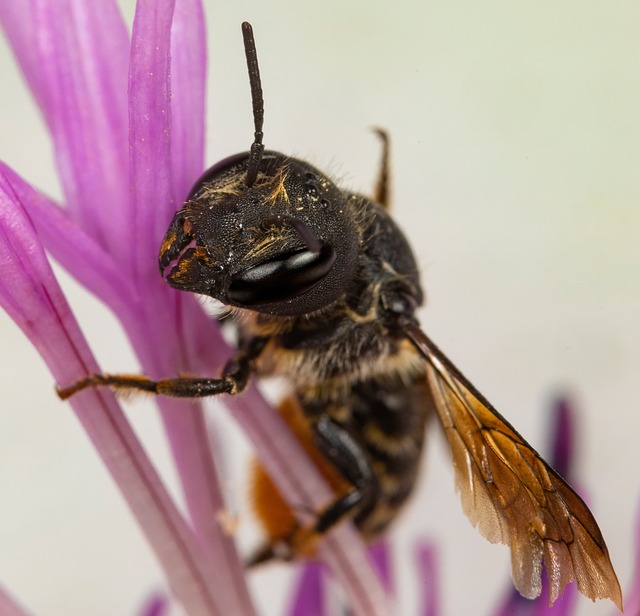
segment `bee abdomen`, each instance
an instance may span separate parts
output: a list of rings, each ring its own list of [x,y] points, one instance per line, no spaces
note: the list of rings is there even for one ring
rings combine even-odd
[[[376,499],[357,514],[355,521],[366,536],[374,536],[382,532],[393,520],[412,493],[417,477],[424,444],[425,425],[429,412],[429,401],[428,387],[424,378],[419,378],[409,385],[401,380],[394,382],[371,380],[355,385],[352,394],[352,413],[351,420],[353,431],[361,435],[362,444],[368,455],[379,485]]]

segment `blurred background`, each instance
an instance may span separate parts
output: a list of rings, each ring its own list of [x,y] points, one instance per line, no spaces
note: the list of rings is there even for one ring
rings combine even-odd
[[[240,25],[245,18],[254,24],[266,104],[265,146],[310,160],[351,190],[372,191],[381,152],[370,126],[386,127],[392,138],[393,213],[411,241],[422,269],[428,304],[421,314],[424,329],[468,377],[530,442],[544,453],[549,405],[556,392],[569,393],[580,413],[577,474],[605,536],[623,588],[628,589],[634,556],[632,539],[640,489],[639,471],[640,263],[640,56],[638,3],[486,1],[372,2],[297,2],[252,0],[240,3],[206,2],[210,62],[207,163],[248,148],[253,131]],[[69,616],[132,614],[149,591],[162,587],[162,577],[152,555],[68,407],[55,398],[52,379],[25,338],[5,315],[0,313],[0,580],[36,613]],[[440,550],[443,611],[447,615],[490,614],[509,579],[509,550],[488,544],[467,522],[461,511],[442,434],[432,426],[421,487],[394,532],[402,613],[411,616],[418,588],[409,551],[417,536],[435,540]],[[60,198],[49,138],[4,41],[0,39],[0,158],[48,194]],[[120,330],[108,311],[61,274],[72,304],[103,367],[110,371],[137,371],[136,363]],[[127,408],[156,461],[175,487],[163,436],[150,404],[136,401]],[[265,616],[281,613],[286,570],[279,566],[254,577],[256,593]],[[579,599],[580,615],[611,614],[612,604]],[[220,447],[235,448],[237,433],[227,426]],[[135,2],[121,1],[123,12],[131,24]],[[243,503],[243,485],[234,479],[234,502]],[[230,474],[240,465],[230,460]]]

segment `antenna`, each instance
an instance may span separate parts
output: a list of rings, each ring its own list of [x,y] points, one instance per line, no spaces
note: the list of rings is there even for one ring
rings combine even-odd
[[[242,29],[243,38],[251,91],[252,104],[254,124],[254,141],[251,146],[245,183],[250,188],[255,181],[264,150],[262,129],[264,117],[264,103],[256,49],[252,26],[247,22],[242,22]]]

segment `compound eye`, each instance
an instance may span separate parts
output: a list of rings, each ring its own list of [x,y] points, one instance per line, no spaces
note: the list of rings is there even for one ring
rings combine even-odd
[[[327,275],[336,258],[335,252],[331,246],[325,245],[318,252],[302,249],[282,255],[251,267],[233,277],[227,297],[236,305],[249,306],[277,303],[300,295],[311,288]]]

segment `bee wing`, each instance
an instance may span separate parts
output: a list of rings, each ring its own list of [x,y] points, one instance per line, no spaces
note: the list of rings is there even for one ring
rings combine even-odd
[[[604,540],[595,520],[585,503],[469,382],[420,329],[410,328],[407,335],[427,361],[428,378],[436,404],[436,408],[452,451],[456,484],[460,493],[464,512],[485,538],[494,543],[509,544],[511,551],[512,575],[516,588],[525,597],[531,599],[541,595],[541,577],[543,560],[549,581],[549,599],[552,604],[569,583],[575,580],[581,593],[590,599],[609,598],[622,610],[622,595]]]

